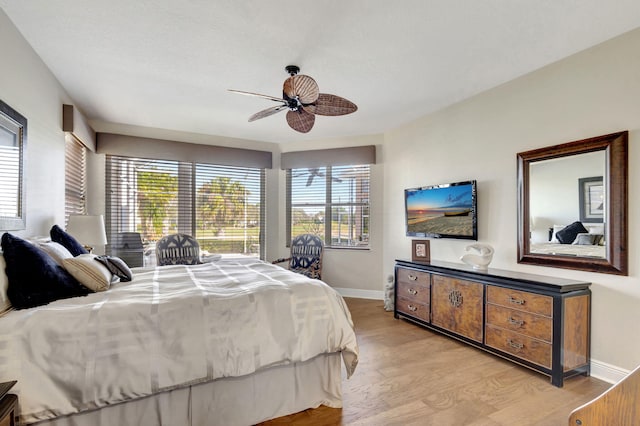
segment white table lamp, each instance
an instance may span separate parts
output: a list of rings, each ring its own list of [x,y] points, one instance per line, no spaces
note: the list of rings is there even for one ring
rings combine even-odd
[[[102,215],[70,215],[67,226],[67,232],[82,244],[83,244],[88,251],[91,252],[95,246],[108,244],[105,229],[104,220]]]

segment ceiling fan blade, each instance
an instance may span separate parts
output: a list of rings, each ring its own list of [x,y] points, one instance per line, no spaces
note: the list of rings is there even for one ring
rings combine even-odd
[[[283,91],[286,96],[290,98],[298,97],[299,101],[304,104],[312,103],[316,101],[319,94],[319,89],[317,84],[313,78],[305,75],[294,75],[285,80],[283,87]]]
[[[288,111],[286,116],[287,122],[291,128],[297,131],[302,133],[306,133],[310,131],[313,127],[315,120],[315,116],[307,112],[302,109],[299,109],[295,111]]]
[[[308,112],[319,115],[332,116],[346,115],[354,112],[357,110],[357,106],[352,102],[344,98],[334,95],[320,93],[316,102],[310,105],[303,105],[303,108]]]
[[[251,96],[259,97],[271,100],[277,102],[285,103],[284,99],[272,96],[255,93],[243,91],[232,89],[228,89],[228,91],[244,95]]]
[[[270,107],[270,108],[260,111],[256,113],[249,117],[248,121],[251,122],[270,116],[277,113],[282,110],[287,109],[287,105],[282,105],[280,106]]]

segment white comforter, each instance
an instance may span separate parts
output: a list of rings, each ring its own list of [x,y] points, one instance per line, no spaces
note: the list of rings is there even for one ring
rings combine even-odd
[[[19,380],[13,390],[20,396],[21,421],[27,423],[99,407],[179,387],[223,377],[246,375],[271,366],[308,360],[320,354],[342,351],[348,376],[352,374],[358,362],[358,348],[350,314],[341,296],[326,284],[257,260],[236,258],[213,263],[193,266],[166,266],[153,269],[136,269],[133,282],[116,284],[108,291],[74,299],[61,300],[39,308],[11,312],[0,319],[0,381]]]

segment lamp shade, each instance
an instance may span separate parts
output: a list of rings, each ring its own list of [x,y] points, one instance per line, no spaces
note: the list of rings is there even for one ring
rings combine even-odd
[[[101,215],[70,215],[67,226],[67,232],[82,244],[89,246],[105,245],[107,242],[103,216]]]

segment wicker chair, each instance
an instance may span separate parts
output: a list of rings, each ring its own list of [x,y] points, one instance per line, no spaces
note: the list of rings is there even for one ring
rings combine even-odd
[[[200,251],[199,244],[196,239],[189,235],[178,233],[165,236],[156,242],[156,258],[158,266],[183,264],[181,265],[193,265],[202,263],[200,259]]]
[[[324,246],[322,241],[318,236],[310,234],[304,234],[294,237],[291,243],[291,257],[278,259],[272,262],[273,264],[289,262],[288,269],[292,271],[306,276],[310,278],[321,279],[323,250]]]

